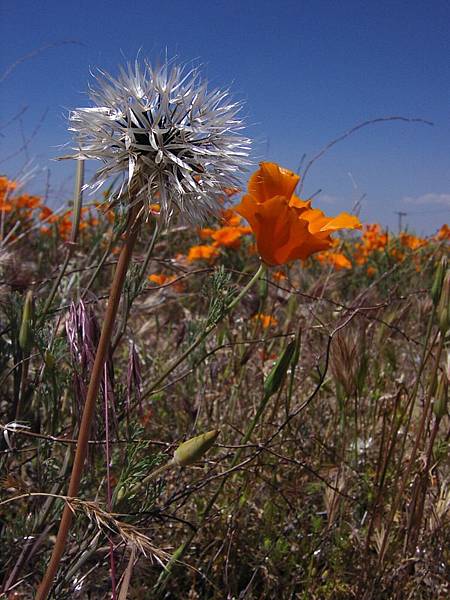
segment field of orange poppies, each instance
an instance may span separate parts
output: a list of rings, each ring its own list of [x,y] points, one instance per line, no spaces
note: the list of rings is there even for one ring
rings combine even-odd
[[[181,219],[164,222],[159,203],[131,208],[131,212],[112,211],[107,193],[82,197],[82,168],[73,202],[62,210],[54,210],[13,180],[0,176],[0,301],[1,513],[2,539],[0,597],[9,600],[52,597],[58,599],[273,599],[444,599],[450,593],[450,484],[448,403],[450,307],[450,269],[447,262],[450,232],[447,224],[425,239],[407,231],[394,233],[349,213],[327,216],[313,202],[295,195],[299,177],[276,163],[264,162],[249,175],[246,189],[224,188],[219,217],[197,227]]]

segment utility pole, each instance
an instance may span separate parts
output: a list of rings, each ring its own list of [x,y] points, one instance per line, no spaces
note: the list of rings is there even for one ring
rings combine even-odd
[[[400,233],[402,230],[402,221],[403,217],[406,217],[408,213],[400,211],[395,211],[395,215],[396,213],[398,216],[398,232]]]

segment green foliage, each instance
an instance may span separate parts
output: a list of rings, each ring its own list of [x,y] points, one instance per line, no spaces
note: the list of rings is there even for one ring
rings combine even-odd
[[[214,272],[208,283],[207,291],[206,293],[209,300],[209,306],[205,324],[205,328],[218,323],[223,319],[229,305],[237,294],[237,289],[235,285],[231,283],[231,274],[226,272],[224,267],[220,265]]]

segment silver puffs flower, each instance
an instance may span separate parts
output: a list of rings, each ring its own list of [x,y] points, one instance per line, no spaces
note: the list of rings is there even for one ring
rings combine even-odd
[[[201,222],[206,215],[217,213],[220,206],[219,200],[225,189],[239,185],[238,175],[249,163],[250,140],[242,135],[243,123],[237,116],[242,107],[241,103],[231,101],[228,90],[208,90],[206,82],[202,81],[197,68],[188,70],[169,61],[155,68],[146,61],[137,61],[121,68],[117,79],[100,70],[97,78],[97,87],[89,88],[89,95],[95,106],[90,108],[80,108],[69,113],[70,131],[74,132],[78,147],[72,158],[99,160],[104,164],[95,174],[89,186],[96,192],[106,181],[112,181],[111,202],[127,204],[138,202],[159,204],[163,220],[167,221],[176,207],[186,220],[192,223]]]

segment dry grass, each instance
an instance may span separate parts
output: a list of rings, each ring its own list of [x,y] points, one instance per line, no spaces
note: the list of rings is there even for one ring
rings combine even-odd
[[[376,278],[368,278],[364,267],[336,271],[313,260],[284,269],[284,279],[269,272],[248,292],[233,312],[225,315],[222,308],[245,285],[258,266],[244,241],[240,250],[224,250],[215,265],[192,266],[176,255],[198,241],[195,234],[182,229],[160,235],[145,275],[162,271],[174,277],[160,287],[147,281],[136,266],[129,275],[91,439],[79,498],[69,500],[77,516],[54,588],[54,598],[111,598],[111,547],[117,593],[129,598],[252,599],[432,599],[448,597],[450,532],[449,418],[433,409],[447,368],[448,340],[440,331],[430,292],[435,266],[447,246],[434,241],[416,250],[409,250],[400,263],[383,251],[370,257],[379,269]],[[6,264],[33,255],[21,280],[21,289],[34,289],[35,309],[30,345],[25,349],[18,344],[23,302],[15,282],[19,273],[4,270],[1,298],[0,397],[3,431],[2,465],[3,589],[5,598],[32,598],[51,551],[65,494],[76,432],[114,261],[109,224],[103,219],[73,253],[51,309],[44,319],[38,318],[58,270],[61,242],[36,233],[8,252]],[[220,443],[195,467],[170,470],[136,494],[136,483],[169,458],[178,441],[215,428],[221,429]],[[245,436],[263,397],[271,369],[293,339],[297,348],[280,384],[270,396],[248,441]],[[142,265],[152,233],[149,225],[142,232],[133,264]],[[215,321],[218,325],[174,370],[167,369]],[[107,507],[106,434],[110,445],[111,511]],[[266,330],[257,312],[276,318]],[[109,432],[105,427],[105,389],[109,400]],[[103,256],[105,260],[94,281],[91,276]],[[343,243],[349,255],[355,240]],[[173,553],[179,560],[163,567]]]

